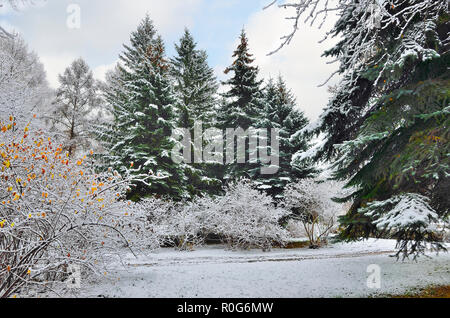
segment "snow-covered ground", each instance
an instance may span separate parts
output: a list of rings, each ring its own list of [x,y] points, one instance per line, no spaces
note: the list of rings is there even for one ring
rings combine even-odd
[[[112,262],[111,269],[104,278],[94,278],[82,279],[81,289],[72,291],[66,295],[81,297],[135,297],[139,298],[154,297],[193,298],[197,297],[214,298],[227,297],[231,298],[326,297],[364,297],[376,294],[392,294],[404,292],[416,287],[423,287],[433,284],[450,284],[450,257],[449,253],[429,254],[430,258],[420,257],[417,262],[409,260],[403,262],[388,256],[393,254],[395,242],[388,240],[371,240],[357,243],[334,244],[318,250],[302,249],[276,249],[265,253],[257,250],[245,251],[226,251],[223,246],[210,246],[191,252],[179,252],[172,249],[162,249],[146,256],[142,255],[137,259],[129,253],[120,262]],[[367,284],[368,274],[367,269],[370,264],[379,265],[381,270],[381,289],[368,289]]]

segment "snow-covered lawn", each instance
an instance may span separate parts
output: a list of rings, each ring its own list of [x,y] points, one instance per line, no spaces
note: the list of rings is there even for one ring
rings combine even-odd
[[[404,292],[416,287],[422,287],[434,284],[450,284],[450,257],[449,253],[429,254],[430,258],[420,257],[417,262],[410,260],[402,262],[388,256],[394,251],[395,242],[388,240],[371,240],[363,242],[336,244],[318,250],[302,249],[276,249],[266,253],[257,250],[245,251],[226,251],[223,246],[210,246],[191,252],[179,252],[172,249],[162,249],[147,256],[142,255],[137,259],[128,253],[122,260],[122,264],[115,262],[111,264],[113,269],[105,278],[97,278],[83,279],[81,290],[73,290],[67,295],[81,297],[157,297],[192,298],[196,297],[215,298],[228,297],[232,298],[325,297],[364,297],[375,294],[392,294]],[[381,288],[377,290],[367,288],[367,267],[371,264],[378,264],[381,269]]]

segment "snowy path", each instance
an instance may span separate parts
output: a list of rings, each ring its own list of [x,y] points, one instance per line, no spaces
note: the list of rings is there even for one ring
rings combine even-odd
[[[381,269],[381,288],[376,293],[400,293],[415,287],[421,287],[433,284],[450,284],[450,257],[448,253],[438,255],[430,254],[431,258],[421,257],[417,263],[412,261],[398,262],[393,257],[389,257],[395,246],[395,242],[382,240],[349,244],[339,244],[319,250],[300,249],[292,250],[276,249],[268,253],[257,251],[224,251],[222,247],[210,247],[191,252],[177,252],[170,249],[164,249],[148,256],[135,259],[127,255],[125,261],[126,267],[116,264],[114,271],[108,274],[109,279],[97,279],[83,283],[78,295],[84,297],[96,297],[100,296],[113,297],[181,297],[185,298],[198,297],[229,298],[262,297],[272,298],[279,297],[363,297],[373,294],[375,290],[368,288],[366,284],[368,276],[367,267],[371,264],[378,264]]]

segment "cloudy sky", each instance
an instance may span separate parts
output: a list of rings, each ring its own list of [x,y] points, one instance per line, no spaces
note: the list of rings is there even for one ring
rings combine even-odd
[[[174,43],[178,41],[186,26],[190,29],[200,47],[208,52],[210,65],[214,68],[219,79],[226,79],[223,71],[232,61],[231,55],[237,44],[237,39],[242,28],[246,29],[251,50],[260,69],[261,78],[275,77],[282,74],[296,95],[299,106],[311,120],[315,120],[327,102],[329,95],[326,87],[317,87],[337,68],[336,64],[326,64],[327,60],[321,57],[322,52],[333,45],[335,40],[328,40],[321,44],[319,42],[334,23],[334,18],[329,18],[321,29],[302,24],[292,44],[273,55],[266,56],[280,44],[280,37],[290,32],[292,27],[292,22],[284,19],[293,12],[273,6],[266,10],[262,9],[272,0],[77,0],[34,0],[44,2],[31,8],[25,8],[17,12],[5,6],[0,9],[0,25],[10,30],[14,29],[22,34],[32,50],[38,54],[45,67],[50,85],[54,87],[58,85],[57,77],[76,57],[83,57],[94,71],[95,77],[102,79],[106,71],[114,65],[122,49],[123,44],[128,42],[130,34],[137,26],[140,20],[148,13],[165,41],[169,57],[174,54]],[[67,22],[76,15],[73,4],[80,9],[80,28],[69,28]]]

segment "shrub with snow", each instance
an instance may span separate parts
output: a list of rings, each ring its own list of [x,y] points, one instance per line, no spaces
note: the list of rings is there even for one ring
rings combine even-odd
[[[247,180],[241,180],[228,186],[224,195],[211,200],[209,205],[203,204],[210,212],[210,231],[215,233],[223,237],[231,248],[243,248],[258,247],[268,251],[275,243],[280,244],[284,244],[288,235],[286,230],[280,225],[280,221],[290,213],[285,210],[275,206],[271,197],[259,191]]]
[[[111,170],[98,174],[94,172],[90,158],[86,157],[75,159],[70,158],[60,145],[56,145],[41,132],[31,132],[29,126],[21,127],[11,117],[6,120],[0,120],[0,153],[1,157],[0,200],[0,297],[6,297],[19,289],[25,284],[37,284],[45,286],[65,278],[68,265],[76,264],[85,269],[104,274],[104,270],[100,270],[103,258],[107,258],[117,247],[128,246],[130,242],[140,242],[129,235],[136,237],[138,220],[135,209],[132,204],[125,201],[123,196],[129,188],[132,180]]]
[[[278,223],[289,214],[286,210],[275,207],[271,197],[259,191],[246,179],[227,186],[224,196],[198,198],[192,202],[183,202],[177,203],[153,198],[144,200],[139,203],[142,209],[146,211],[148,220],[151,225],[151,231],[157,235],[163,245],[175,246],[181,250],[189,250],[203,243],[208,235],[220,236],[231,248],[244,248],[257,247],[267,251],[275,243],[281,245],[287,240],[288,232]]]
[[[180,250],[189,250],[203,243],[203,237],[201,234],[206,221],[201,218],[203,211],[196,209],[194,204],[190,202],[179,202],[167,201],[162,199],[152,198],[146,198],[139,203],[141,209],[146,211],[148,221],[150,225],[150,231],[157,236],[161,245],[168,246],[175,246]]]
[[[292,238],[307,238],[307,234],[304,227],[302,222],[296,219],[294,219],[290,218],[287,222],[286,224],[286,228],[289,234]]]
[[[313,179],[303,179],[295,183],[289,184],[285,190],[284,199],[281,205],[292,212],[292,219],[301,222],[303,226],[304,232],[308,238],[312,247],[318,247],[327,242],[327,237],[332,231],[337,229],[337,220],[338,216],[344,213],[344,208],[342,204],[334,202],[332,198],[338,196],[342,188],[342,184],[334,181],[321,181]],[[291,224],[293,227],[295,224]]]

